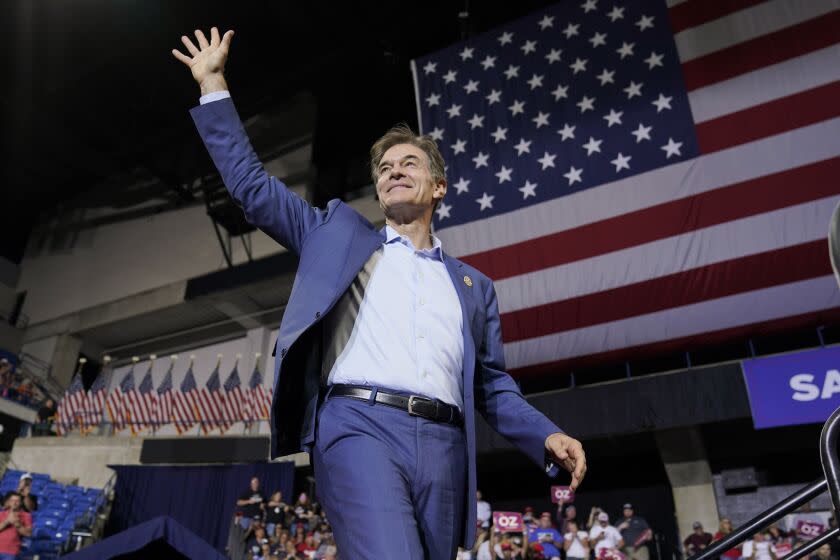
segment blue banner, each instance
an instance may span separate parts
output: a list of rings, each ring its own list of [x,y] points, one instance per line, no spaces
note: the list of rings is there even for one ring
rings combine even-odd
[[[840,404],[840,347],[830,347],[778,356],[746,360],[742,362],[754,423],[756,429],[790,425],[824,422]]]

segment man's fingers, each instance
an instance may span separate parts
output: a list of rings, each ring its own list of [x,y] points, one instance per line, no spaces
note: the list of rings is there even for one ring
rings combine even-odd
[[[233,30],[229,30],[223,35],[221,45],[226,52],[229,48],[234,32]]]
[[[199,47],[202,49],[208,48],[209,44],[204,34],[201,30],[197,29],[194,33],[198,41]]]
[[[198,55],[199,51],[192,42],[187,36],[182,36],[181,39],[182,42],[185,46],[190,54],[193,56]]]
[[[212,28],[211,26],[211,34],[210,45],[213,46],[218,46],[220,42],[219,32],[218,31],[217,27],[213,26]]]
[[[188,57],[176,49],[172,49],[172,54],[180,61],[189,66],[193,60],[189,57]]]

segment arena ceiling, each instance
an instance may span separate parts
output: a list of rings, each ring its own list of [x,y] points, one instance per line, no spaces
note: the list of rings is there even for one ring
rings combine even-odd
[[[469,0],[410,2],[191,1],[137,0],[13,0],[0,6],[0,35],[3,41],[0,142],[4,233],[0,238],[0,254],[17,262],[33,223],[47,219],[59,222],[83,209],[135,208],[140,202],[157,211],[183,204],[201,203],[196,179],[214,173],[186,112],[197,102],[197,88],[186,69],[170,55],[170,49],[181,47],[179,36],[212,25],[237,31],[226,73],[238,107],[263,158],[308,142],[313,143],[312,197],[317,204],[358,186],[365,176],[364,158],[371,141],[389,126],[401,121],[417,124],[409,60],[540,8],[549,1],[487,2],[470,5]]]

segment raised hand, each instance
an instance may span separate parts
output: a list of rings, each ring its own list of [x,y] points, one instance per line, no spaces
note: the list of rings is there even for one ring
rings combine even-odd
[[[202,30],[196,30],[195,35],[198,43],[198,47],[185,35],[180,38],[190,55],[189,57],[176,49],[171,50],[174,57],[190,68],[193,77],[203,90],[208,83],[215,81],[223,80],[223,73],[234,31],[229,29],[220,40],[218,28],[212,26],[209,43]]]

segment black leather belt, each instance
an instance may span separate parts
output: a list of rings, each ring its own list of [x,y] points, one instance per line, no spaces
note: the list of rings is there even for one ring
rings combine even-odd
[[[439,422],[449,423],[458,426],[462,425],[461,414],[457,407],[442,402],[437,400],[415,395],[407,396],[377,390],[374,402],[403,410],[412,415]],[[330,387],[329,396],[341,396],[355,398],[361,400],[369,401],[373,391],[367,388],[350,385],[335,384]]]

